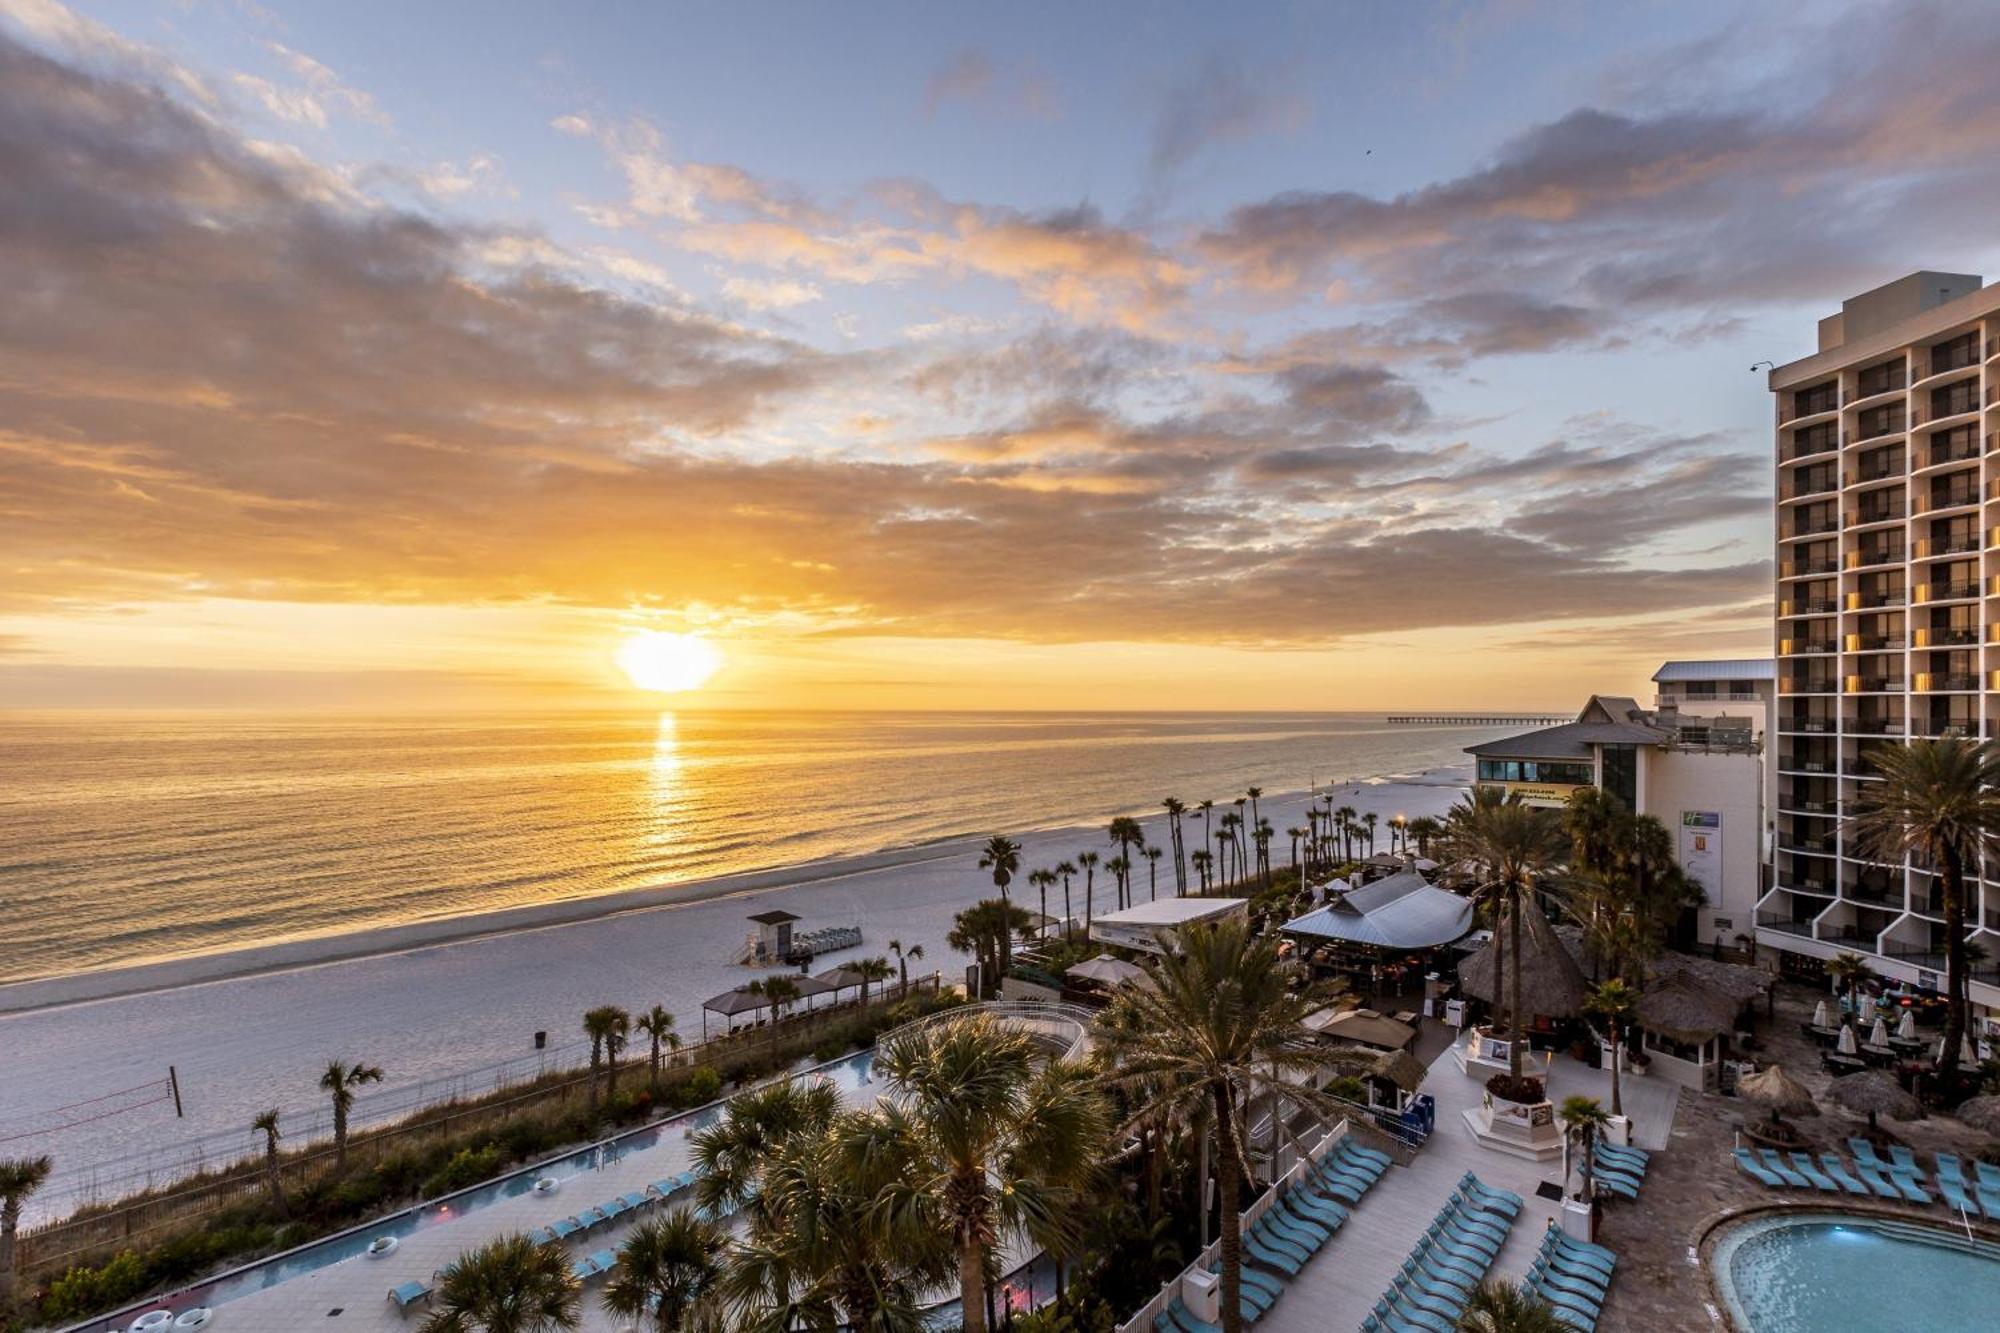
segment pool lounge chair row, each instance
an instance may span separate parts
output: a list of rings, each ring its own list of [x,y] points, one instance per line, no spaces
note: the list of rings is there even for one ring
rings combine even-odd
[[[1898,1144],[1885,1162],[1866,1139],[1849,1139],[1853,1160],[1853,1172],[1836,1152],[1821,1152],[1816,1164],[1811,1154],[1794,1151],[1783,1157],[1773,1149],[1734,1149],[1737,1167],[1769,1188],[1815,1189],[1821,1192],[1868,1195],[1926,1205],[1937,1202],[1930,1189],[1935,1189],[1954,1210],[2000,1222],[2000,1168],[1974,1161],[1975,1177],[1969,1182],[1957,1155],[1936,1153],[1936,1171],[1927,1179],[1911,1150]]]
[[[1353,1205],[1392,1164],[1387,1155],[1345,1137],[1322,1161],[1300,1177],[1244,1235],[1246,1262],[1242,1270],[1241,1313],[1246,1322],[1253,1323],[1269,1310],[1284,1290],[1283,1276],[1296,1275],[1305,1261],[1337,1230],[1349,1213],[1340,1201]],[[1216,1326],[1199,1319],[1177,1297],[1166,1312],[1155,1316],[1154,1327],[1161,1333],[1217,1333]],[[1219,1274],[1219,1263],[1209,1270]]]
[[[1551,1307],[1557,1320],[1588,1333],[1596,1326],[1615,1269],[1616,1254],[1602,1246],[1570,1237],[1553,1225],[1547,1231],[1525,1282],[1528,1289]]]
[[[1645,1149],[1599,1143],[1593,1155],[1593,1180],[1599,1189],[1627,1198],[1636,1199],[1648,1168],[1650,1155]]]
[[[1501,1251],[1523,1201],[1518,1194],[1487,1186],[1468,1171],[1404,1263],[1401,1270],[1362,1325],[1363,1333],[1455,1333],[1468,1301]]]
[[[660,1199],[652,1193],[633,1191],[530,1232],[537,1244],[565,1240],[620,1220],[629,1214],[657,1203]]]

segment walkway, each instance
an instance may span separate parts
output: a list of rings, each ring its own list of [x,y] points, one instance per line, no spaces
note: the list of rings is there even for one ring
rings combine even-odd
[[[1286,1293],[1257,1325],[1259,1333],[1346,1333],[1359,1327],[1426,1228],[1469,1169],[1487,1183],[1519,1193],[1525,1202],[1491,1275],[1516,1281],[1525,1275],[1547,1225],[1557,1216],[1558,1201],[1536,1197],[1543,1182],[1560,1183],[1561,1161],[1541,1164],[1481,1148],[1465,1125],[1460,1112],[1481,1105],[1484,1082],[1461,1073],[1447,1046],[1431,1065],[1420,1091],[1437,1098],[1437,1131],[1408,1167],[1393,1167],[1363,1198],[1350,1220],[1330,1244],[1287,1284]],[[1670,1134],[1678,1089],[1659,1080],[1627,1078],[1623,1085],[1625,1111],[1634,1119],[1635,1142],[1646,1148],[1663,1148]],[[1571,1094],[1593,1095],[1609,1105],[1609,1075],[1559,1055],[1550,1070],[1550,1096],[1557,1102]],[[1618,1286],[1614,1283],[1607,1311],[1616,1307]],[[1441,1026],[1425,1019],[1425,1029]]]

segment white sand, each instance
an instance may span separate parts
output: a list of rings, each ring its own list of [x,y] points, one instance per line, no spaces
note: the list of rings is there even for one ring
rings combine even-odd
[[[52,1152],[58,1169],[45,1201],[59,1207],[90,1177],[123,1177],[133,1155],[152,1155],[160,1168],[190,1155],[180,1146],[201,1135],[220,1135],[209,1151],[231,1157],[253,1147],[247,1124],[264,1107],[282,1106],[293,1141],[313,1134],[320,1101],[313,1082],[328,1058],[364,1059],[384,1066],[389,1079],[362,1100],[359,1121],[409,1101],[419,1084],[532,1053],[532,1033],[547,1030],[552,1044],[572,1042],[583,1010],[610,1002],[637,1012],[658,1003],[675,1013],[685,1034],[701,1034],[701,1001],[760,975],[731,962],[750,928],[746,914],[779,906],[803,916],[800,926],[859,924],[862,948],[822,959],[815,967],[885,953],[892,936],[926,952],[912,974],[940,968],[956,980],[968,961],[943,943],[955,913],[993,890],[971,839],[688,886],[554,904],[0,988],[0,1027],[0,1135],[47,1123],[56,1108],[179,1071],[187,1116],[159,1107],[9,1144],[9,1150]],[[1462,792],[1462,771],[1440,770],[1407,782],[1349,784],[1335,802],[1382,816],[1377,847],[1386,848],[1389,816],[1441,814]],[[1022,835],[1024,872],[1091,848],[1109,856],[1100,827]],[[1274,865],[1289,861],[1282,829],[1303,821],[1303,793],[1264,798],[1260,810],[1281,833],[1271,846]],[[1149,842],[1167,846],[1164,815],[1145,819]],[[1095,908],[1116,906],[1108,877],[1099,873]],[[1161,892],[1172,893],[1172,860],[1162,858]],[[1035,895],[1017,878],[1015,899],[1033,909]],[[1199,845],[1199,818],[1186,823],[1189,850]],[[1081,876],[1074,883],[1076,913],[1083,913]],[[1143,862],[1135,886],[1147,893]]]

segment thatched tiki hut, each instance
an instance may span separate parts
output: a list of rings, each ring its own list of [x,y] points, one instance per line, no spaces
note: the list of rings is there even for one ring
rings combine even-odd
[[[1505,960],[1504,996],[1495,997],[1496,950],[1507,947],[1507,930],[1496,931],[1493,939],[1459,965],[1458,978],[1463,994],[1487,1004],[1489,1014],[1497,1014],[1501,1003],[1510,1003],[1518,973],[1523,1015],[1511,1016],[1529,1035],[1553,1033],[1556,1022],[1581,1015],[1588,986],[1576,961],[1541,911],[1525,912],[1522,924],[1522,958],[1516,959],[1509,950]],[[1477,1051],[1468,1053],[1468,1060],[1475,1060],[1483,1067],[1496,1060],[1503,1067],[1508,1059],[1507,1040],[1481,1035]]]
[[[1635,1044],[1645,1052],[1649,1068],[1660,1077],[1697,1090],[1712,1091],[1718,1086],[1720,1067],[1742,1003],[1727,993],[1706,987],[1690,975],[1677,973],[1655,982],[1640,997],[1635,1012]]]

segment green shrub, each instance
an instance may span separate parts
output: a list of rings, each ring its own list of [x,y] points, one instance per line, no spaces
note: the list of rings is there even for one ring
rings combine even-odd
[[[700,1106],[714,1100],[720,1093],[722,1086],[721,1074],[712,1066],[705,1064],[694,1068],[682,1085],[680,1103],[684,1106]]]
[[[59,1323],[75,1321],[134,1299],[147,1289],[149,1282],[146,1266],[135,1252],[126,1249],[101,1267],[73,1267],[55,1280],[41,1303],[41,1318],[44,1322]]]
[[[478,1183],[496,1174],[506,1160],[506,1149],[498,1143],[489,1143],[476,1148],[469,1147],[460,1150],[439,1170],[425,1181],[421,1192],[424,1197],[437,1197]]]

